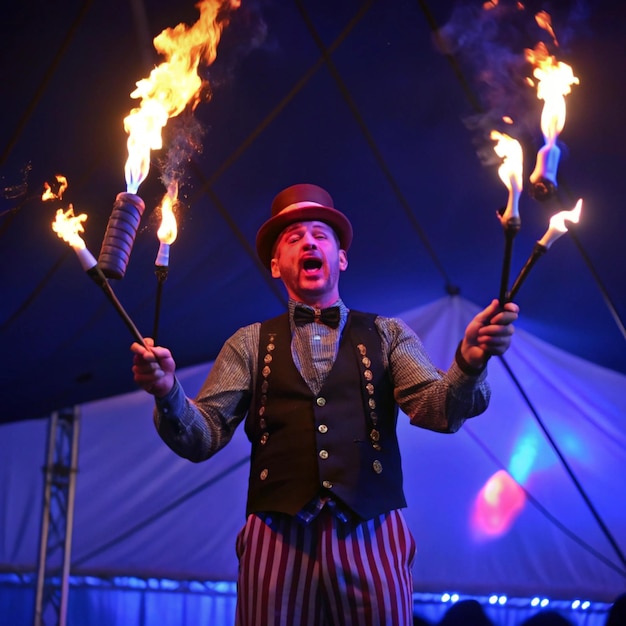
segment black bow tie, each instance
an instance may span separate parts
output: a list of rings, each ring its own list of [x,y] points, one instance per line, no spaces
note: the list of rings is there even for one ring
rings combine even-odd
[[[296,326],[302,326],[308,323],[315,322],[320,322],[332,328],[337,328],[340,321],[340,308],[337,306],[331,307],[324,309],[310,309],[298,306],[297,306],[294,311],[293,319]]]

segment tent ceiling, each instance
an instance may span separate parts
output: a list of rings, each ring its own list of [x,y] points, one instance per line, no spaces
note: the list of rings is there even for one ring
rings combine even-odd
[[[356,234],[342,293],[349,306],[392,314],[433,300],[455,287],[470,301],[485,304],[498,293],[504,238],[495,214],[507,198],[494,166],[481,163],[486,143],[464,122],[493,110],[496,96],[507,95],[513,117],[525,124],[526,171],[530,173],[541,138],[538,128],[539,102],[509,91],[512,68],[500,90],[480,65],[501,68],[505,46],[533,46],[541,31],[526,28],[538,7],[552,11],[562,59],[572,65],[581,82],[569,96],[559,172],[561,205],[537,203],[526,194],[521,199],[522,228],[515,240],[512,267],[513,278],[546,228],[550,214],[584,198],[584,214],[576,233],[562,237],[531,273],[518,298],[523,313],[518,326],[578,356],[626,373],[626,339],[624,335],[626,248],[621,240],[622,182],[626,165],[623,82],[615,70],[626,63],[623,33],[626,5],[618,1],[531,3],[513,19],[483,21],[481,35],[472,38],[477,22],[462,11],[464,41],[498,44],[501,55],[459,48],[453,62],[434,47],[431,27],[450,21],[455,3],[301,0],[291,3],[244,0],[224,33],[217,60],[205,73],[212,86],[212,98],[198,106],[194,117],[204,128],[201,152],[186,166],[179,238],[172,247],[170,272],[163,286],[158,339],[172,348],[181,367],[213,359],[225,338],[239,326],[281,312],[285,297],[256,261],[252,247],[257,227],[268,217],[271,198],[285,185],[307,181],[324,185],[353,222]],[[4,94],[0,141],[0,172],[4,192],[0,213],[0,342],[6,355],[1,382],[0,422],[40,417],[55,409],[132,390],[128,347],[132,338],[100,289],[84,276],[72,252],[49,228],[57,206],[39,200],[44,183],[62,172],[70,183],[63,201],[88,214],[84,239],[97,257],[116,194],[125,190],[123,172],[126,149],[122,120],[134,103],[128,94],[158,60],[149,40],[166,27],[198,19],[194,6],[155,0],[116,2],[14,3],[5,9],[1,42]],[[144,336],[152,335],[157,285],[153,267],[157,249],[155,209],[164,191],[155,152],[152,173],[139,192],[147,205],[124,279],[112,283],[119,299]],[[489,25],[517,27],[490,39]]]

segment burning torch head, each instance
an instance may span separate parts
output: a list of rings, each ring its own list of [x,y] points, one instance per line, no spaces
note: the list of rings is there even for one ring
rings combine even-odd
[[[118,194],[110,217],[98,260],[98,264],[107,278],[120,279],[124,277],[134,242],[136,234],[145,206],[143,200],[137,195],[125,192]]]
[[[558,188],[557,173],[561,150],[556,144],[551,145],[545,145],[538,151],[536,165],[530,176],[530,194],[536,201],[543,202],[549,200],[555,196]]]

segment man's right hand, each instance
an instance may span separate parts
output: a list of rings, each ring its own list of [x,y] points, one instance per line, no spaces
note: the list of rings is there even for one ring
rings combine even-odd
[[[131,346],[131,350],[134,354],[132,371],[135,383],[141,388],[156,397],[165,397],[173,387],[174,383],[176,365],[171,353],[167,348],[155,346],[152,338],[145,338],[145,347],[136,341]]]

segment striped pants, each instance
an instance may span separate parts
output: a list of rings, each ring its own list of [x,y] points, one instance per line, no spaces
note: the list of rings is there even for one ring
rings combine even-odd
[[[365,522],[341,521],[326,507],[308,526],[290,516],[279,514],[267,516],[265,520],[251,514],[238,536],[236,545],[239,566],[236,626],[410,626],[412,622],[412,580],[411,569],[415,551],[415,542],[400,511],[393,511]]]

